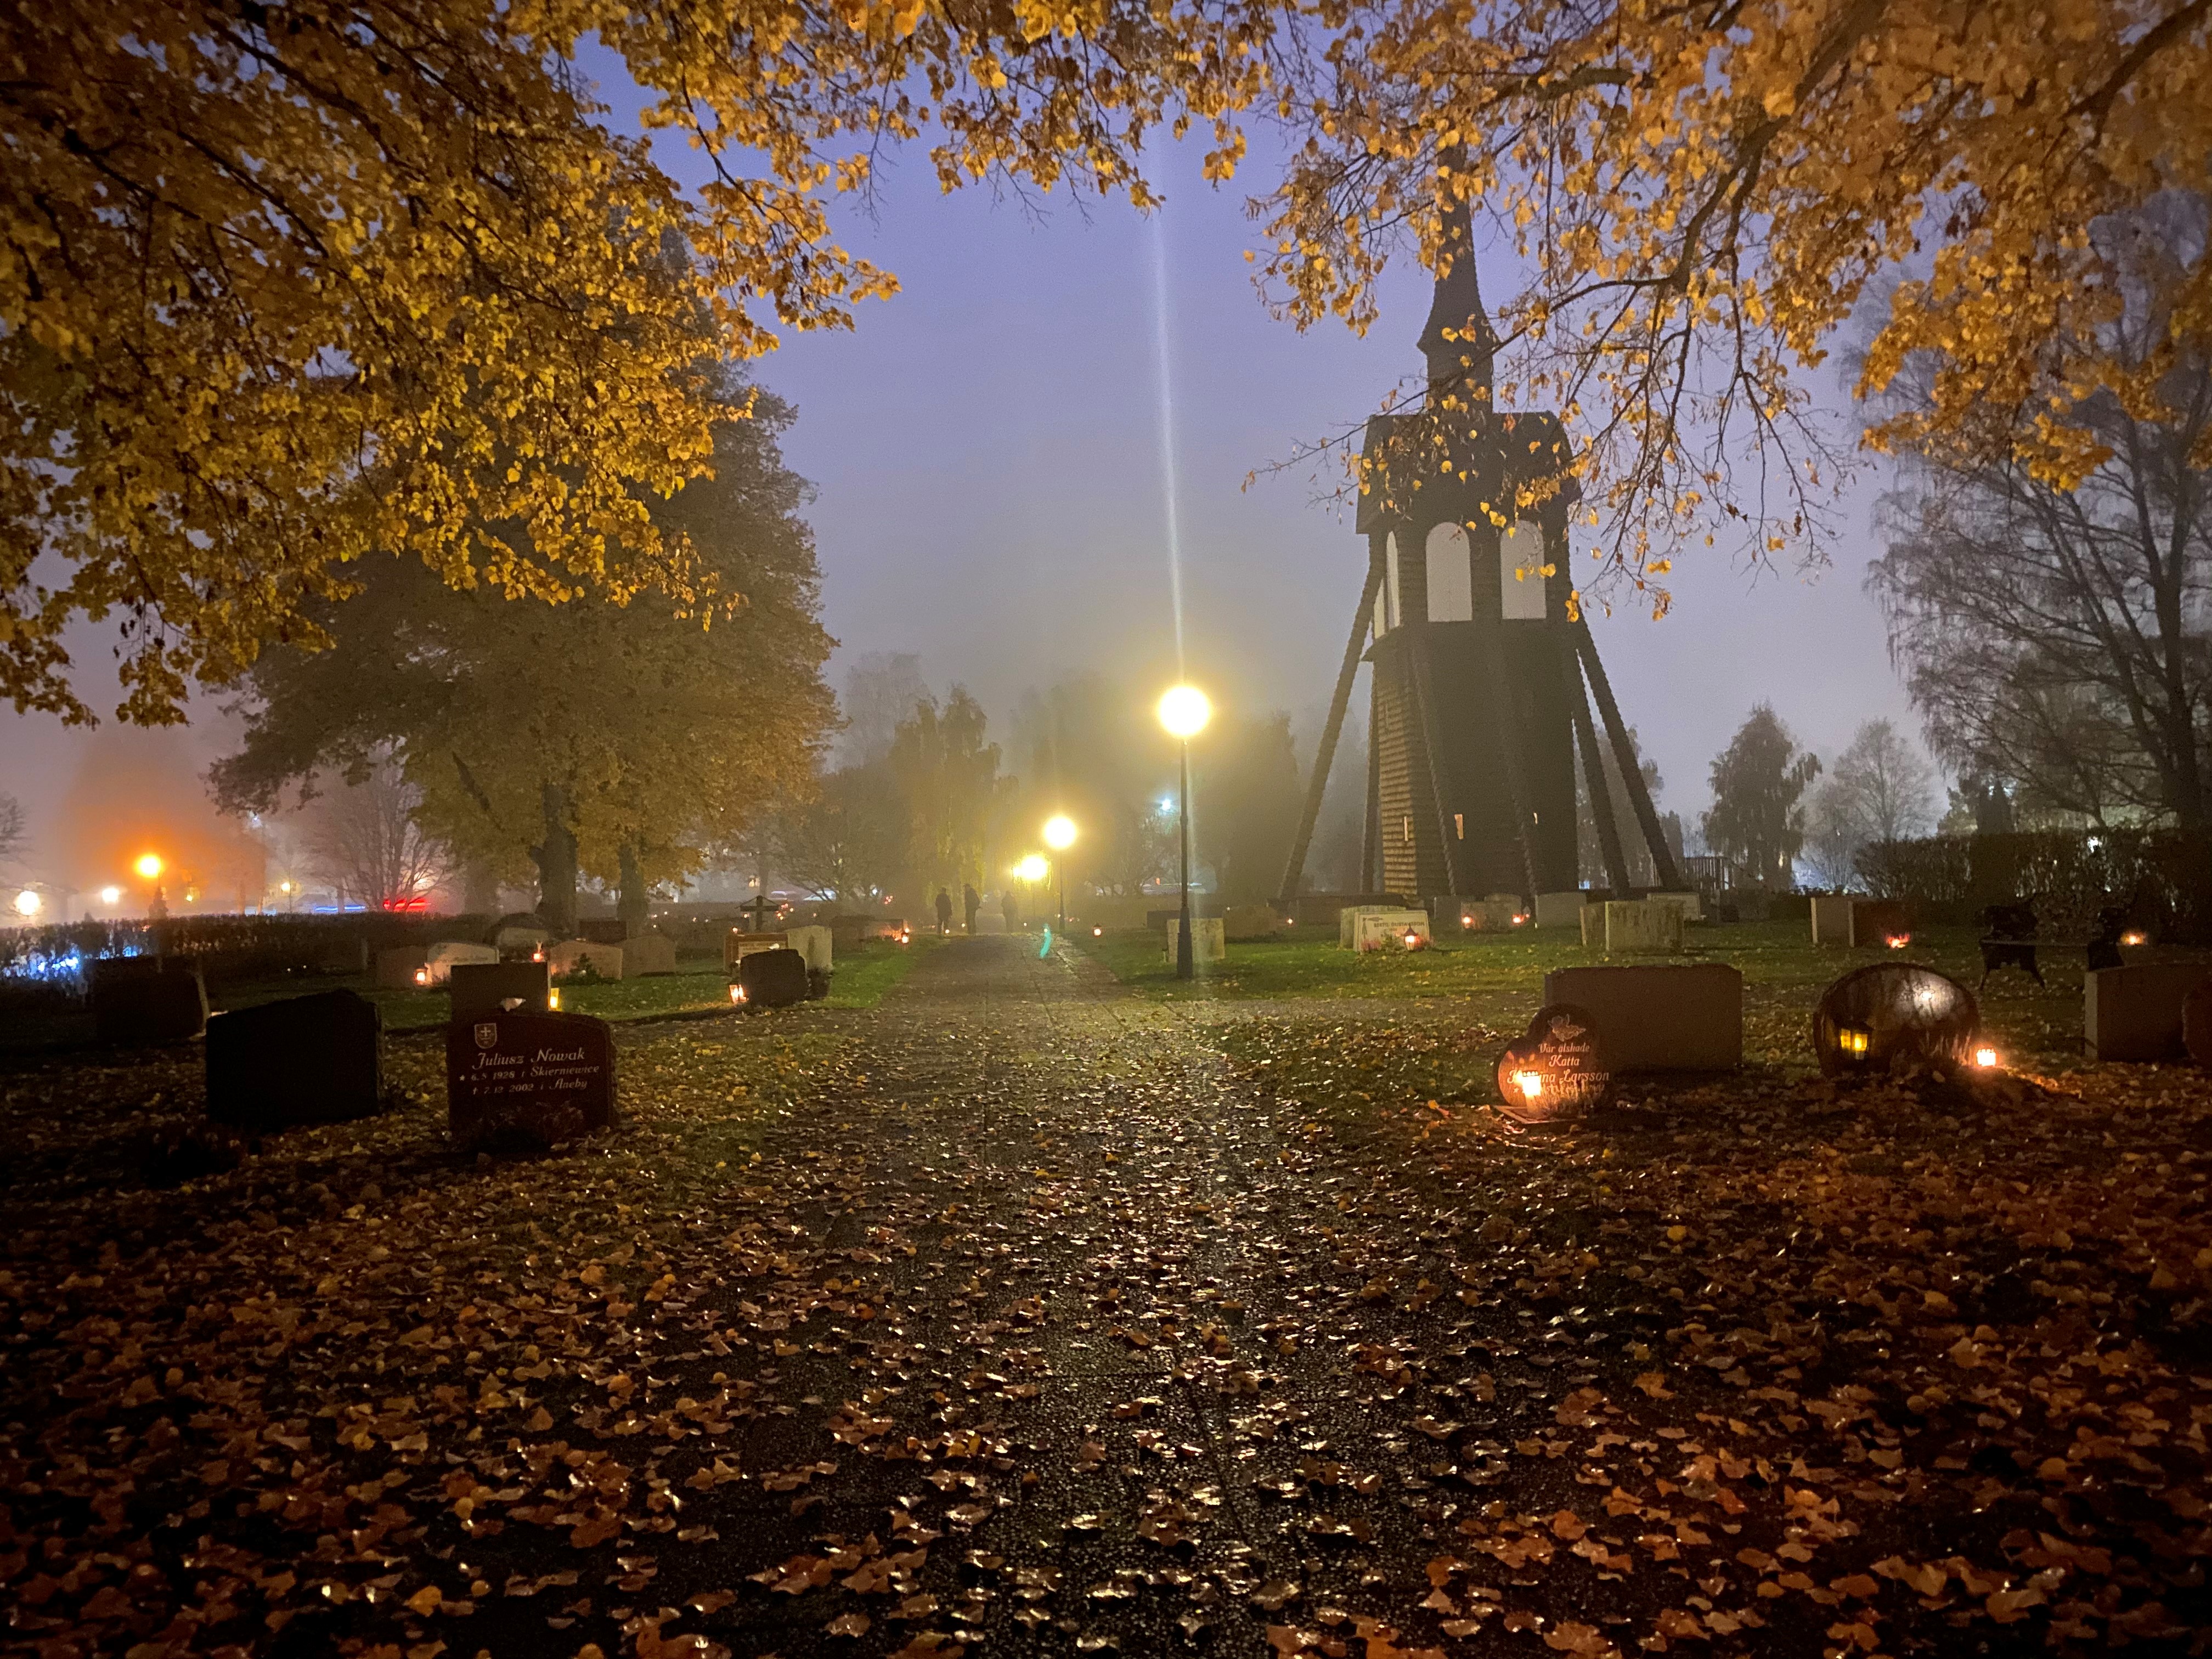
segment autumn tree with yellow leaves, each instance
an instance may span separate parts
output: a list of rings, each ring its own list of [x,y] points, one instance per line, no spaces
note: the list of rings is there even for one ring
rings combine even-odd
[[[2211,0],[1797,0],[1652,5],[1643,0],[1047,0],[797,6],[784,0],[112,0],[8,9],[0,45],[0,685],[18,704],[80,715],[60,631],[76,615],[122,617],[128,717],[171,718],[189,678],[233,678],[270,639],[316,641],[307,602],[344,592],[371,549],[420,559],[447,582],[550,598],[662,589],[688,608],[730,603],[641,506],[708,465],[710,409],[691,371],[696,318],[711,315],[725,356],[762,350],[774,325],[836,325],[891,279],[833,245],[825,208],[887,144],[926,143],[945,187],[997,174],[1152,198],[1139,167],[1148,137],[1208,126],[1207,174],[1234,176],[1255,120],[1281,129],[1289,159],[1259,198],[1261,278],[1285,316],[1369,323],[1383,264],[1409,249],[1434,263],[1448,208],[1465,201],[1505,236],[1528,281],[1501,306],[1498,405],[1562,409],[1577,441],[1583,499],[1620,527],[1609,552],[1639,582],[1662,578],[1675,541],[1745,520],[1762,550],[1786,545],[1826,483],[1802,377],[1863,303],[1884,307],[1861,384],[1878,390],[1917,354],[1935,362],[1933,400],[1869,429],[1875,445],[2002,452],[2063,489],[2099,463],[2100,439],[2075,410],[2100,391],[2153,419],[2167,360],[2118,361],[2098,343],[2124,295],[2089,227],[2169,191],[2203,192],[2212,141]],[[714,179],[690,196],[601,121],[571,68],[587,33],[617,53],[647,96],[647,125],[684,131],[712,156]],[[2202,349],[2212,328],[2212,283],[2199,257],[2158,298],[2174,353]]]

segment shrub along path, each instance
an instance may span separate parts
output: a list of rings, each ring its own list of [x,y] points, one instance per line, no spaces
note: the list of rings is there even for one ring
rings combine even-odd
[[[937,951],[879,1007],[621,1032],[626,1127],[603,1145],[531,1162],[463,1161],[444,1150],[432,1045],[397,1046],[413,1103],[383,1121],[293,1134],[175,1191],[147,1188],[132,1148],[198,1103],[189,1061],[38,1066],[5,1076],[0,1127],[21,1152],[0,1185],[0,1578],[11,1649],[33,1653],[699,1654],[1215,1654],[2040,1652],[2203,1631],[2212,1358],[2203,1323],[2212,1094],[2194,1074],[2111,1069],[1966,1097],[1931,1085],[1842,1091],[1753,1073],[1724,1087],[1650,1097],[1571,1133],[1513,1135],[1485,1108],[1431,1095],[1476,1046],[1446,1019],[1317,1003],[1212,1011],[1129,997],[1101,970],[986,938]]]

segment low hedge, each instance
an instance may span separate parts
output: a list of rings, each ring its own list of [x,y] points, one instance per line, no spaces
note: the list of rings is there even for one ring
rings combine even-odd
[[[2033,832],[1937,837],[1877,843],[1858,854],[1857,867],[1875,895],[1907,901],[1927,920],[1971,922],[1989,905],[2033,899],[2044,929],[2056,933],[2087,930],[2101,908],[2125,906],[2130,921],[2172,943],[2212,943],[2212,836],[2168,830],[2122,830],[2090,832]]]
[[[198,965],[211,984],[301,974],[359,972],[376,951],[452,939],[481,939],[491,924],[491,917],[356,912],[342,915],[189,915],[163,920],[86,921],[0,931],[0,977],[60,983],[82,981],[81,963],[99,957],[162,953]]]

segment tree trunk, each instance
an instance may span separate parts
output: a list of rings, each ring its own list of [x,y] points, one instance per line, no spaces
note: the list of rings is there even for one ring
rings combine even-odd
[[[544,843],[530,850],[539,873],[539,916],[560,939],[574,938],[577,927],[577,842],[568,820],[568,803],[564,788],[552,783],[541,785]]]
[[[500,884],[495,865],[487,859],[471,859],[465,863],[462,872],[463,910],[469,915],[497,917],[501,912]]]
[[[650,890],[642,872],[635,843],[625,840],[619,848],[619,887],[618,912],[625,939],[646,935],[650,925]]]

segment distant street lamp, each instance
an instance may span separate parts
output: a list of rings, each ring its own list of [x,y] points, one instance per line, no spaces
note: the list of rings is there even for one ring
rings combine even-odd
[[[1158,707],[1158,718],[1165,730],[1180,741],[1181,758],[1178,819],[1181,854],[1181,889],[1180,929],[1176,957],[1176,977],[1188,980],[1194,976],[1190,882],[1190,840],[1188,804],[1188,740],[1204,729],[1211,715],[1210,702],[1201,691],[1189,685],[1176,685],[1164,694]]]
[[[100,899],[105,906],[112,907],[119,903],[123,896],[122,889],[115,885],[107,885],[100,890]]]
[[[33,889],[24,888],[14,897],[13,905],[16,914],[27,921],[35,918],[43,907],[43,897]]]
[[[158,879],[165,868],[164,861],[155,854],[149,853],[138,857],[134,866],[137,873],[144,879],[150,881]]]
[[[1042,833],[1047,844],[1055,854],[1054,861],[1057,880],[1058,929],[1064,936],[1066,930],[1065,903],[1065,853],[1077,841],[1077,828],[1073,820],[1064,814],[1056,814],[1044,823]]]

